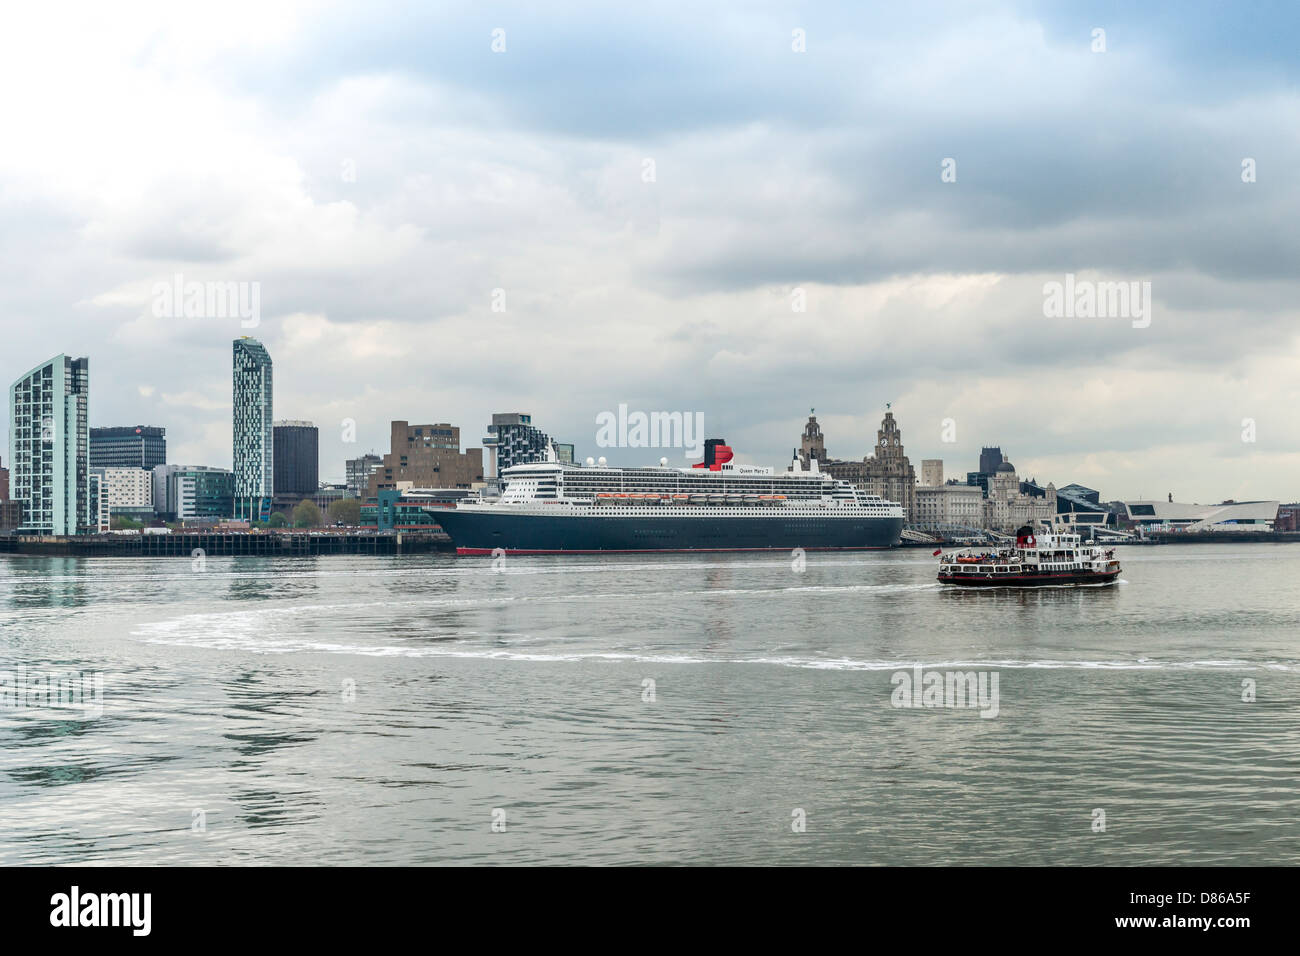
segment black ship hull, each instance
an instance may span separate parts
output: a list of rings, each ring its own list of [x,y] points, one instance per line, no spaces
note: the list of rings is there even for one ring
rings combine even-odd
[[[1114,582],[1120,574],[1119,570],[1099,572],[1077,570],[1071,571],[1001,574],[991,571],[940,573],[937,580],[941,583],[969,587],[1035,587],[1059,585],[1105,584]]]
[[[786,515],[757,517],[747,516],[624,516],[601,514],[558,516],[454,509],[438,514],[438,520],[455,545],[459,555],[513,554],[549,554],[795,550],[862,550],[890,548],[899,543],[903,521],[901,517]]]

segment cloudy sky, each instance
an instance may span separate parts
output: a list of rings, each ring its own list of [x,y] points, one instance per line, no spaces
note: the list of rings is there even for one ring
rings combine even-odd
[[[0,377],[6,383],[55,353],[90,356],[92,425],[164,424],[172,462],[230,465],[231,339],[253,333],[275,358],[275,417],[313,419],[322,429],[322,476],[342,479],[344,457],[387,447],[389,419],[453,423],[477,446],[492,412],[521,410],[580,453],[636,464],[662,452],[596,448],[596,415],[605,410],[696,411],[750,463],[784,464],[813,405],[835,458],[869,454],[885,403],[892,402],[911,459],[944,458],[950,477],[974,467],[981,444],[1000,444],[1023,476],[1095,486],[1108,498],[1300,498],[1300,183],[1298,17],[1292,4],[1005,4],[696,3],[171,3],[23,5],[7,11],[0,52]],[[260,325],[243,329],[238,316],[157,315],[154,287],[179,275],[186,281],[259,283]],[[1151,320],[1045,316],[1044,284],[1150,281]],[[343,442],[343,420],[356,421],[356,444]]]

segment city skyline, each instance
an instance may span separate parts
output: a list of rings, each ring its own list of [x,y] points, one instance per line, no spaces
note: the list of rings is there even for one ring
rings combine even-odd
[[[19,47],[0,66],[10,89],[40,83],[61,131],[16,98],[0,108],[13,148],[0,157],[5,222],[0,308],[11,377],[57,350],[94,356],[99,370],[92,424],[166,424],[175,461],[232,464],[226,351],[234,335],[256,335],[277,358],[280,409],[319,424],[324,477],[342,481],[342,461],[382,444],[392,419],[456,421],[471,439],[499,409],[528,408],[551,435],[626,465],[658,456],[594,447],[595,416],[618,407],[702,411],[709,434],[728,438],[740,461],[783,466],[808,406],[816,406],[836,456],[867,455],[883,402],[892,401],[914,456],[968,462],[990,441],[1011,449],[1021,473],[1099,488],[1110,498],[1299,498],[1300,426],[1295,420],[1294,216],[1300,193],[1289,174],[1300,153],[1285,117],[1298,113],[1297,66],[1280,36],[1225,9],[1109,6],[1089,14],[1009,2],[980,17],[834,6],[806,15],[763,3],[727,14],[678,5],[616,14],[583,3],[544,14],[510,3],[479,11],[410,11],[411,27],[396,37],[348,6],[284,7],[252,39],[195,10],[104,11],[89,6],[58,67]],[[1144,319],[1048,317],[1045,288],[1080,283],[1151,283]],[[166,290],[192,282],[239,285],[223,315],[191,314]],[[55,30],[51,11],[28,10],[22,26]],[[204,143],[176,173],[175,143]],[[357,422],[355,445],[341,441],[343,419]],[[84,142],[97,143],[96,163],[80,160]],[[955,422],[957,442],[942,442],[945,420]]]
[[[964,480],[967,473],[977,471],[982,453],[989,450],[989,441],[981,440],[973,443],[973,450],[964,442],[946,442],[944,438],[955,431],[956,421],[940,422],[940,440],[937,447],[925,447],[908,454],[919,464],[923,459],[942,460],[946,479]],[[611,465],[620,466],[655,463],[667,454],[670,466],[682,467],[699,458],[685,458],[679,463],[680,448],[598,446],[594,438],[585,452],[580,442],[571,442],[575,447],[575,461],[580,463],[589,457],[605,457]],[[1041,456],[1026,454],[1016,456],[1028,464],[1023,467],[1017,465],[1017,471],[1023,480],[1037,480],[1044,485],[1050,482],[1057,485],[1080,484],[1102,492],[1104,501],[1134,501],[1157,500],[1171,496],[1191,503],[1194,497],[1180,495],[1175,488],[1162,491],[1112,494],[1106,487],[1099,488],[1078,477],[1054,475],[1044,471],[1040,474],[1034,463],[1043,460]],[[346,484],[346,461],[377,452],[382,457],[387,446],[382,440],[364,448],[359,440],[341,441],[342,456],[336,461],[328,457],[323,450],[319,452],[319,482],[338,485]],[[1290,486],[1268,490],[1255,498],[1214,495],[1194,500],[1200,505],[1232,500],[1242,501],[1278,499],[1284,501],[1300,499],[1300,493]],[[840,461],[859,461],[878,455],[874,437],[862,451],[843,452],[834,434],[822,427],[828,445],[827,452]],[[779,468],[788,467],[792,454],[799,450],[799,436],[795,435],[785,456],[772,461],[763,461],[741,448],[735,448],[737,463],[769,465]],[[236,471],[233,452],[223,461],[178,458],[168,452],[169,465],[192,465]],[[848,435],[863,432],[861,416],[845,413],[828,415],[817,414],[818,424],[824,426],[827,421],[849,422]],[[279,426],[294,424],[315,427],[323,437],[326,432],[316,420],[273,420],[268,409],[266,421],[268,432]],[[340,434],[358,435],[369,430],[364,423],[345,421],[338,426]],[[242,338],[257,346],[270,364],[269,351],[259,340],[248,335],[233,340],[237,350]],[[486,455],[488,446],[462,438],[460,450],[482,449]],[[534,416],[553,441],[561,441],[565,436],[545,427],[545,416]],[[89,430],[134,427],[98,422],[89,425]],[[233,447],[233,401],[226,411],[226,420],[230,423],[231,441],[227,447]],[[907,423],[900,419],[899,427],[905,438],[905,446],[912,449]],[[164,431],[174,426],[164,423],[143,423],[143,427],[161,427]],[[894,402],[881,404],[881,416],[892,410]],[[484,417],[489,421],[502,417],[501,413],[487,413]],[[399,419],[389,419],[381,424],[388,430]],[[474,425],[464,426],[469,434],[475,433]],[[866,424],[879,424],[880,419],[868,419]],[[268,385],[271,395],[280,387]],[[918,485],[922,483],[919,468],[916,473]],[[709,431],[706,437],[724,437]],[[480,430],[487,433],[490,425],[484,424]],[[190,444],[182,441],[175,444],[180,448]],[[801,428],[807,421],[806,415],[798,424]],[[593,435],[599,433],[599,428],[593,425]],[[96,403],[89,402],[92,411]]]

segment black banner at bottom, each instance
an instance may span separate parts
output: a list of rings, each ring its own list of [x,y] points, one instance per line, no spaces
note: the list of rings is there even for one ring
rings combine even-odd
[[[994,939],[1097,938],[1182,942],[1197,938],[1223,944],[1284,934],[1292,873],[1278,869],[702,869],[550,870],[543,876],[530,869],[294,869],[12,868],[0,870],[0,917],[11,944],[39,937],[76,943],[163,941],[320,943],[373,942],[389,933],[456,934],[498,943],[502,933],[551,934],[562,921],[568,934],[586,934],[607,927],[621,933],[682,940],[671,928],[735,940],[781,932],[821,934],[847,932],[875,941],[895,938],[948,945],[984,945]]]

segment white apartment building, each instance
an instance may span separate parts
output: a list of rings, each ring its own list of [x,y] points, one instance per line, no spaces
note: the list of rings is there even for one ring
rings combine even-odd
[[[106,492],[109,509],[128,508],[135,509],[153,507],[153,472],[138,468],[110,468],[102,470],[104,487]]]

